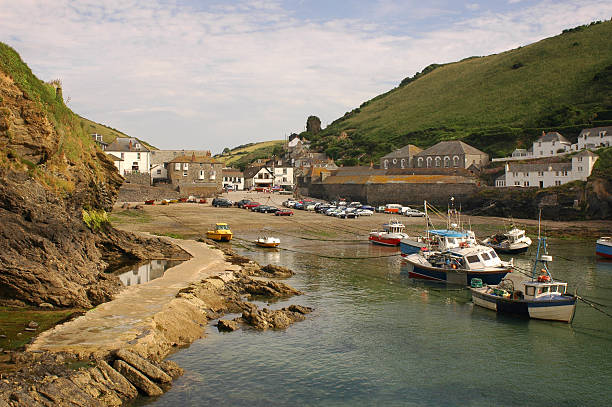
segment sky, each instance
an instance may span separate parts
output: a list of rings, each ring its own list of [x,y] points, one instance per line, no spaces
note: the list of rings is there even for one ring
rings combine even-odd
[[[15,48],[36,75],[43,80],[61,79],[68,106],[76,113],[144,140],[162,149],[210,149],[216,154],[225,148],[252,142],[283,139],[293,132],[303,132],[308,115],[316,115],[321,119],[323,127],[364,102],[397,86],[403,78],[413,75],[430,64],[456,61],[470,56],[494,54],[559,34],[563,29],[612,17],[612,2],[608,0],[518,0],[479,1],[421,0],[227,0],[223,1],[169,0],[0,0],[0,40]]]

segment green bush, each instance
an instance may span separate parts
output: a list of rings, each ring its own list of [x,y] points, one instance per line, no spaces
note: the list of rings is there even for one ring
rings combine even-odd
[[[88,226],[90,230],[95,231],[101,230],[103,226],[109,224],[108,214],[102,210],[89,210],[82,209],[82,216],[84,223]]]

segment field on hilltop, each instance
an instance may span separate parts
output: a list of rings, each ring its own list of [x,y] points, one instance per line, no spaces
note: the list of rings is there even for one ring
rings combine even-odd
[[[267,158],[274,154],[280,154],[280,153],[285,142],[284,140],[274,140],[272,141],[268,141],[256,143],[251,143],[239,146],[232,149],[227,148],[224,153],[216,155],[215,159],[223,162],[225,166],[229,166],[242,169],[242,170],[250,163],[258,159]]]
[[[410,143],[426,148],[442,140],[460,139],[494,156],[506,155],[517,147],[526,147],[544,131],[558,131],[570,139],[575,138],[582,127],[612,125],[612,22],[605,21],[566,30],[560,35],[524,47],[485,57],[474,57],[444,65],[432,65],[413,77],[404,79],[399,86],[366,102],[332,123],[317,136],[311,137],[314,146],[342,163],[350,165],[378,160],[381,156]]]

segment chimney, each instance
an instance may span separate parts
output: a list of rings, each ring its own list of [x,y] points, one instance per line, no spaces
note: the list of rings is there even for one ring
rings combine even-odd
[[[131,152],[132,148],[132,140],[130,140],[129,143],[129,149]]]
[[[191,161],[194,162],[195,162],[196,159],[195,152],[192,152],[192,154]]]
[[[542,131],[542,137],[545,136],[546,132],[545,134],[545,131]]]

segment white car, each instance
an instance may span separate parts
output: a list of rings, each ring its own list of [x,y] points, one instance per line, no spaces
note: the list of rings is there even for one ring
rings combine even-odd
[[[372,216],[374,212],[370,210],[362,209],[358,209],[355,213],[360,216]]]
[[[405,216],[412,217],[424,217],[425,215],[425,213],[417,210],[415,209],[410,209],[404,213]]]

